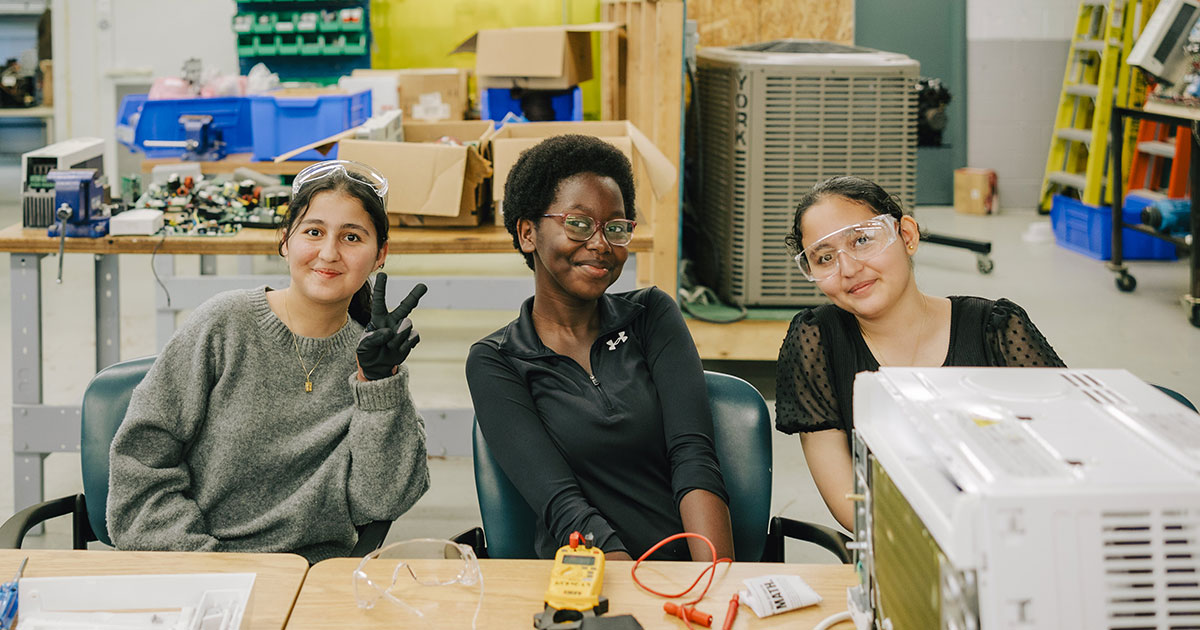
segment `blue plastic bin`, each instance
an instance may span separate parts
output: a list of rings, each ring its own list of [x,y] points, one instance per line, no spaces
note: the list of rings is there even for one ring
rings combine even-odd
[[[481,119],[500,121],[508,113],[524,116],[519,99],[512,98],[512,89],[496,88],[489,88],[482,91],[480,104],[481,114]],[[571,90],[551,98],[551,106],[555,116],[554,121],[583,121],[582,91],[579,86],[574,86]]]
[[[251,117],[253,128],[253,152],[255,160],[270,160],[278,155],[333,135],[363,123],[369,118],[372,106],[370,90],[365,90],[354,94],[327,94],[306,97],[258,95],[248,97],[251,107]],[[323,160],[336,158],[336,147],[326,156],[313,149],[294,156],[291,160]]]
[[[242,97],[231,97],[149,100],[145,94],[126,96],[122,101],[118,116],[116,133],[117,139],[131,149],[143,151],[147,158],[167,158],[182,155],[184,148],[145,147],[146,140],[175,141],[186,140],[186,132],[178,120],[181,115],[212,115],[214,125],[221,130],[226,154],[251,152],[254,144],[249,100]]]
[[[1108,206],[1090,206],[1072,198],[1056,195],[1052,199],[1051,220],[1057,245],[1099,260],[1110,260],[1112,252],[1112,209]],[[1123,258],[1127,260],[1177,260],[1176,248],[1172,243],[1127,228],[1123,230]],[[1153,202],[1130,194],[1122,208],[1124,223],[1140,223],[1141,208]]]

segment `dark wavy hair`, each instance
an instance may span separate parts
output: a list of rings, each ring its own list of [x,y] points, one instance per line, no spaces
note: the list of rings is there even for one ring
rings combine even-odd
[[[803,216],[811,207],[826,197],[837,196],[866,207],[878,215],[886,214],[891,215],[898,221],[904,216],[905,212],[899,199],[871,180],[853,176],[840,176],[827,179],[817,184],[801,198],[796,207],[791,231],[784,239],[786,245],[793,255],[803,250],[801,225]]]
[[[635,195],[632,168],[629,159],[616,147],[594,136],[570,134],[551,137],[523,152],[509,173],[505,184],[503,205],[504,225],[513,238],[514,247],[520,250],[516,224],[521,219],[527,219],[537,223],[555,200],[559,186],[565,180],[585,172],[613,179],[622,194],[625,218],[635,220]],[[534,268],[532,254],[522,252],[529,267]]]
[[[281,229],[278,251],[282,257],[284,242],[291,234],[292,228],[299,223],[308,211],[311,201],[316,194],[326,191],[334,191],[343,193],[359,201],[369,217],[376,232],[377,249],[382,249],[387,242],[389,225],[385,201],[377,195],[369,183],[343,171],[335,171],[323,177],[305,183],[289,202],[287,214]],[[365,327],[369,322],[371,315],[371,287],[369,282],[365,282],[354,294],[348,307],[349,316]]]

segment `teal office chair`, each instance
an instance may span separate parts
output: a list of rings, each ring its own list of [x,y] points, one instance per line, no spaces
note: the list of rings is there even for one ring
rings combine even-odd
[[[850,539],[832,528],[770,516],[772,472],[771,428],[767,406],[760,393],[745,380],[723,374],[706,371],[705,376],[713,418],[716,449],[729,496],[735,553],[740,560],[784,561],[783,539],[789,537],[816,543],[835,554],[844,564],[852,561],[845,544]],[[476,422],[473,432],[473,448],[476,485],[483,526],[458,535],[455,541],[471,545],[480,557],[505,558],[536,558],[533,542],[536,523],[535,515],[492,456]]]
[[[1196,406],[1187,398],[1178,392],[1163,386],[1153,385],[1159,390],[1181,404],[1187,407],[1193,412],[1197,412]]]
[[[0,526],[0,548],[19,549],[26,533],[35,526],[55,517],[70,515],[73,521],[73,549],[86,549],[89,542],[96,541],[112,546],[107,528],[106,515],[109,475],[109,451],[112,440],[126,413],[133,390],[141,382],[157,357],[152,356],[112,364],[95,375],[85,391],[81,411],[81,464],[84,493],[60,498],[33,505],[17,513]],[[359,539],[351,554],[362,557],[381,545],[391,525],[389,521],[378,521],[359,527]]]

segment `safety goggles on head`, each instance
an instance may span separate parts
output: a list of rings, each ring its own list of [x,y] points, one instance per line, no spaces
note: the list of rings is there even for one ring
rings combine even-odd
[[[599,228],[605,240],[611,245],[625,247],[631,242],[636,221],[624,219],[614,219],[599,225],[591,216],[581,214],[558,213],[560,214],[542,214],[543,217],[556,219],[562,224],[568,238],[575,241],[584,242],[589,241]]]
[[[296,196],[304,185],[338,173],[367,185],[382,199],[386,200],[388,189],[387,179],[378,171],[369,165],[347,160],[331,160],[316,163],[309,166],[300,171],[295,177],[292,184],[292,196]]]
[[[897,239],[897,221],[892,215],[880,215],[866,221],[847,226],[825,236],[806,248],[793,259],[809,281],[823,281],[838,273],[840,256],[843,253],[856,261],[866,261],[877,255]]]
[[[442,539],[420,538],[389,544],[365,556],[352,575],[355,597],[359,609],[372,609],[381,599],[391,602],[407,621],[403,627],[445,627],[463,627],[469,618],[471,627],[475,629],[483,595],[483,580],[478,561],[470,546]]]

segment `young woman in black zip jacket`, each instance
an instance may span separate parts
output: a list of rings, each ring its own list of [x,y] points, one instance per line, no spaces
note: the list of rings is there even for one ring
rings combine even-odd
[[[536,514],[539,526],[534,543],[540,557],[551,558],[575,530],[591,535],[610,560],[635,558],[665,537],[683,531],[702,533],[713,541],[718,557],[734,557],[727,495],[714,449],[712,424],[701,361],[675,301],[656,287],[609,295],[605,292],[620,276],[634,228],[634,187],[630,161],[612,145],[591,136],[567,135],[550,138],[523,153],[506,179],[504,206],[505,225],[535,275],[535,295],[524,303],[516,320],[473,345],[465,368],[479,426],[498,462]],[[711,560],[707,544],[690,537],[661,548],[654,558]]]

